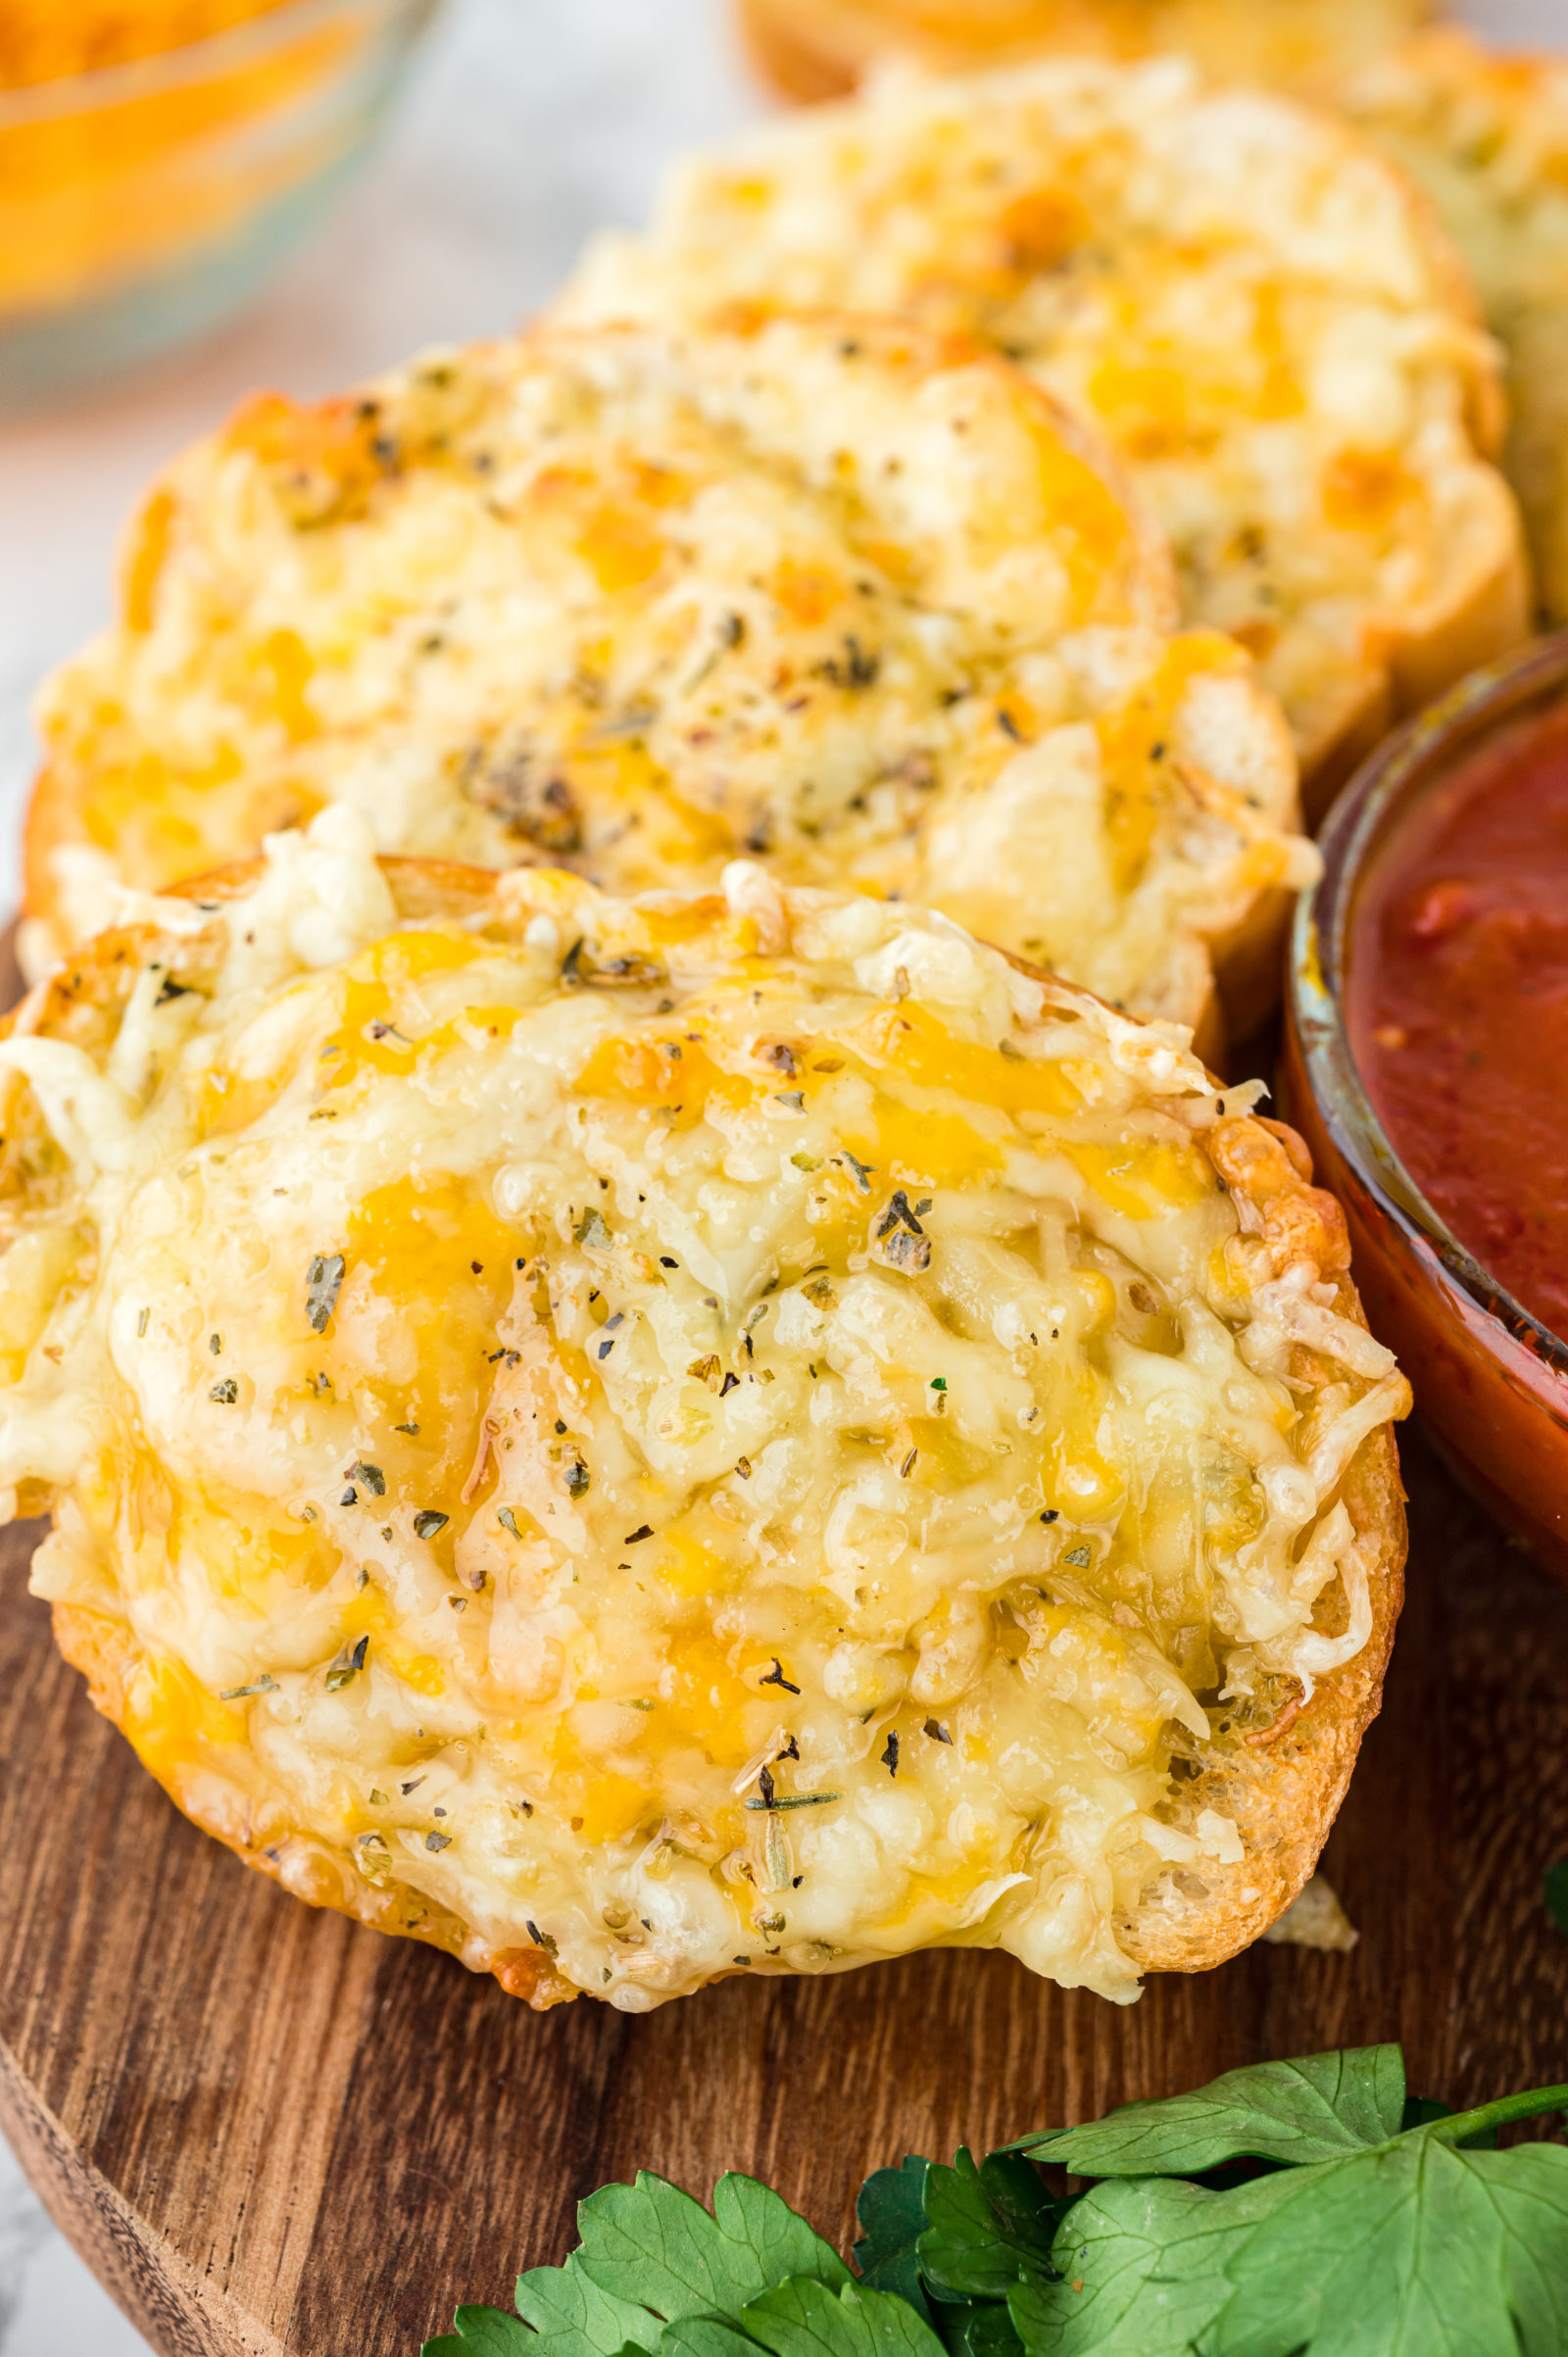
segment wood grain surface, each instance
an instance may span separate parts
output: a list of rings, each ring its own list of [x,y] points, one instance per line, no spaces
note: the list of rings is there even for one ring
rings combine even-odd
[[[1413,2088],[1460,2103],[1568,2076],[1568,1945],[1542,1908],[1542,1869],[1568,1849],[1568,1599],[1468,1504],[1416,1438],[1404,1449],[1413,1501],[1410,1596],[1386,1702],[1325,1862],[1363,1937],[1348,1958],[1267,1945],[1200,1980],[1154,1981],[1131,2010],[1054,1989],[1004,1957],[953,1952],[813,1983],[735,1982],[638,2019],[585,2001],[537,2017],[444,1956],[310,1911],[252,1874],[178,1817],[52,1649],[45,1607],[24,1594],[31,1529],[0,1537],[0,2113],[53,2214],[164,2357],[412,2357],[461,2298],[505,2304],[517,2267],[564,2257],[578,2197],[644,2165],[703,2191],[725,2167],[762,2174],[848,2248],[855,2189],[871,2166],[1096,2115],[1116,2101],[1173,2091],[1246,2060],[1390,2038],[1405,2041]]]

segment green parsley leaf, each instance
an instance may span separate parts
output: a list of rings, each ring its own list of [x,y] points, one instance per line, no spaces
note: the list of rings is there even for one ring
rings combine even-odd
[[[876,2172],[865,2183],[857,2203],[857,2216],[865,2233],[854,2249],[862,2284],[902,2296],[939,2333],[950,2357],[1019,2357],[1020,2346],[1004,2296],[1017,2271],[1008,2274],[1001,2295],[988,2303],[956,2294],[922,2273],[921,2244],[934,2216],[927,2198],[932,2185],[955,2176],[912,2154],[906,2157],[901,2169]],[[1045,2199],[1043,2187],[1026,2162],[1007,2164],[1025,2172],[1041,2201]],[[993,2164],[982,2164],[981,2175]]]
[[[750,2337],[775,2357],[813,2357],[817,2351],[834,2357],[941,2357],[941,2343],[908,2304],[895,2295],[848,2283],[835,2292],[820,2283],[796,2278],[749,2304],[742,2317]]]
[[[1554,2357],[1568,2344],[1568,2148],[1538,2144],[1501,2152],[1461,2148],[1459,2139],[1492,2123],[1485,2112],[1428,2123],[1340,2158],[1290,2168],[1224,2191],[1150,2178],[1102,2185],[1075,2204],[1058,2233],[1053,2254],[1058,2280],[1031,2279],[1009,2295],[1012,2318],[1030,2357]],[[1558,2090],[1491,2107],[1495,2115],[1524,2116],[1521,2105],[1541,2111]]]
[[[1547,1911],[1556,1927],[1568,1935],[1568,1859],[1548,1867],[1544,1877],[1544,1898]]]
[[[713,2317],[695,2317],[669,2326],[662,2342],[662,2357],[753,2357],[760,2347],[773,2357],[943,2357],[942,2343],[905,2299],[848,2283],[836,2289],[818,2281],[795,2278],[748,2302],[732,2324]]]
[[[1381,2144],[1402,2127],[1405,2092],[1402,2053],[1396,2045],[1383,2045],[1238,2069],[1187,2095],[1122,2106],[1097,2125],[1023,2137],[1013,2147],[1083,2177],[1198,2176],[1236,2158],[1254,2158],[1296,2165],[1315,2163]]]
[[[1265,2178],[1227,2194],[1215,2194],[1186,2183],[1152,2179],[1108,2183],[1078,2201],[1059,2233],[1054,2254],[1058,2277],[1029,2281],[1014,2288],[1007,2305],[1028,2357],[1192,2357],[1230,2294],[1222,2264],[1227,2232],[1235,2238],[1293,2183],[1288,2175]],[[1203,2357],[1211,2357],[1211,2345],[1202,2341]],[[1291,2351],[1302,2345],[1299,2331]]]
[[[961,2340],[962,2357],[1021,2357],[1022,2345],[1006,2303],[968,2303]],[[938,2310],[939,2320],[944,2319],[949,2312],[944,2308]]]
[[[1427,2097],[1406,2097],[1400,2126],[1405,2130],[1454,2117],[1453,2108],[1438,2099]],[[1491,2128],[1458,2138],[1460,2148],[1495,2149],[1497,2141],[1496,2128]]]
[[[601,2189],[578,2208],[582,2268],[600,2288],[671,2320],[700,2313],[731,2310],[790,2276],[809,2276],[836,2288],[852,2281],[837,2253],[771,2189],[738,2174],[721,2177],[714,2188],[712,2214],[669,2182],[642,2172],[632,2186],[613,2185]]]
[[[421,2357],[523,2357],[532,2339],[525,2327],[502,2312],[485,2308],[467,2307],[459,2309],[456,2320],[457,2332],[425,2342]]]
[[[929,2321],[929,2311],[920,2283],[916,2247],[927,2224],[923,2191],[930,2163],[920,2156],[906,2155],[899,2168],[876,2171],[864,2182],[857,2201],[857,2219],[863,2233],[853,2251],[861,2282],[866,2287],[892,2292],[905,2299]]]
[[[920,2269],[931,2289],[940,2295],[1002,2301],[1027,2272],[1051,2273],[1053,2241],[1069,2202],[1053,2200],[1031,2162],[1012,2152],[998,2152],[977,2165],[967,2149],[959,2149],[953,2169],[932,2167],[924,2183],[924,2205],[929,2225],[918,2245]]]
[[[461,2310],[456,2345],[426,2344],[436,2357],[471,2357],[477,2329],[512,2335],[494,2340],[497,2357],[619,2357],[625,2349],[660,2350],[665,2324],[717,2312],[733,2314],[760,2293],[792,2277],[808,2277],[837,2290],[853,2281],[838,2254],[771,2189],[739,2175],[726,2175],[714,2188],[712,2214],[668,2181],[641,2172],[633,2185],[607,2185],[578,2206],[580,2244],[562,2268],[536,2269],[518,2279],[515,2303],[521,2323],[493,2310]]]
[[[1127,2106],[1097,2126],[1030,2136],[977,2164],[965,2149],[949,2170],[914,2156],[868,2179],[858,2202],[860,2281],[778,2196],[747,2178],[721,2179],[710,2212],[658,2177],[606,2188],[580,2207],[581,2244],[564,2265],[519,2279],[516,2315],[461,2309],[455,2333],[427,2344],[426,2357],[1563,2357],[1568,2350],[1568,2148],[1553,2143],[1495,2149],[1499,2127],[1568,2106],[1568,2087],[1536,2090],[1457,2115],[1432,2099],[1407,2099],[1400,2051],[1386,2045],[1235,2071],[1188,2096]],[[1073,2201],[1053,2198],[1025,2152],[1101,2182]],[[1237,2181],[1235,2163],[1263,2168]]]
[[[573,2251],[563,2268],[543,2268],[521,2275],[516,2284],[515,2305],[523,2324],[515,2327],[518,2351],[526,2345],[532,2357],[617,2357],[626,2346],[653,2351],[658,2345],[661,2324],[639,2303],[619,2298],[602,2289],[583,2270],[580,2251]]]

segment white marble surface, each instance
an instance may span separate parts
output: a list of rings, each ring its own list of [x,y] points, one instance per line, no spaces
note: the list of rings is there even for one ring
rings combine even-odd
[[[130,386],[0,428],[0,908],[16,905],[15,832],[33,758],[26,706],[41,671],[107,617],[111,553],[123,516],[154,466],[259,382],[306,395],[335,388],[425,343],[503,329],[551,288],[588,229],[609,219],[636,220],[660,167],[672,151],[735,124],[760,106],[725,39],[723,0],[450,0],[414,88],[382,149],[332,222],[248,317],[200,351]],[[10,2154],[0,2142],[0,2357],[146,2357],[145,2347],[44,2217]],[[1568,37],[1568,0],[1471,0],[1464,14],[1500,39]]]

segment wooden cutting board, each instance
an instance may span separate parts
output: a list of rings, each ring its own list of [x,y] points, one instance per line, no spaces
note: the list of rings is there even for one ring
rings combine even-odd
[[[1465,1501],[1417,1438],[1404,1450],[1413,1499],[1410,1596],[1387,1698],[1325,1862],[1363,1937],[1348,1958],[1266,1945],[1203,1979],[1155,1981],[1131,2010],[1052,1989],[1002,1956],[940,1953],[817,1983],[735,1982],[639,2020],[585,2001],[537,2017],[442,1955],[310,1911],[248,1871],[180,1819],[52,1650],[46,1609],[24,1594],[31,1529],[0,1536],[0,2117],[55,2217],[163,2357],[412,2357],[461,2299],[506,2303],[516,2269],[565,2255],[577,2198],[645,2165],[701,2191],[725,2168],[761,2174],[847,2248],[861,2176],[910,2150],[941,2155],[1182,2088],[1247,2060],[1389,2038],[1404,2040],[1413,2088],[1460,2103],[1568,2077],[1568,1944],[1542,1908],[1542,1870],[1568,1849],[1568,1599]]]

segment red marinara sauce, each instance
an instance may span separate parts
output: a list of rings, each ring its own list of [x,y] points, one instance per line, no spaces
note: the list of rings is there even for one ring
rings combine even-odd
[[[1347,1010],[1351,1046],[1370,1099],[1404,1167],[1458,1241],[1521,1304],[1558,1336],[1568,1338],[1568,706],[1522,721],[1462,762],[1414,807],[1370,861],[1354,906],[1348,961]]]

